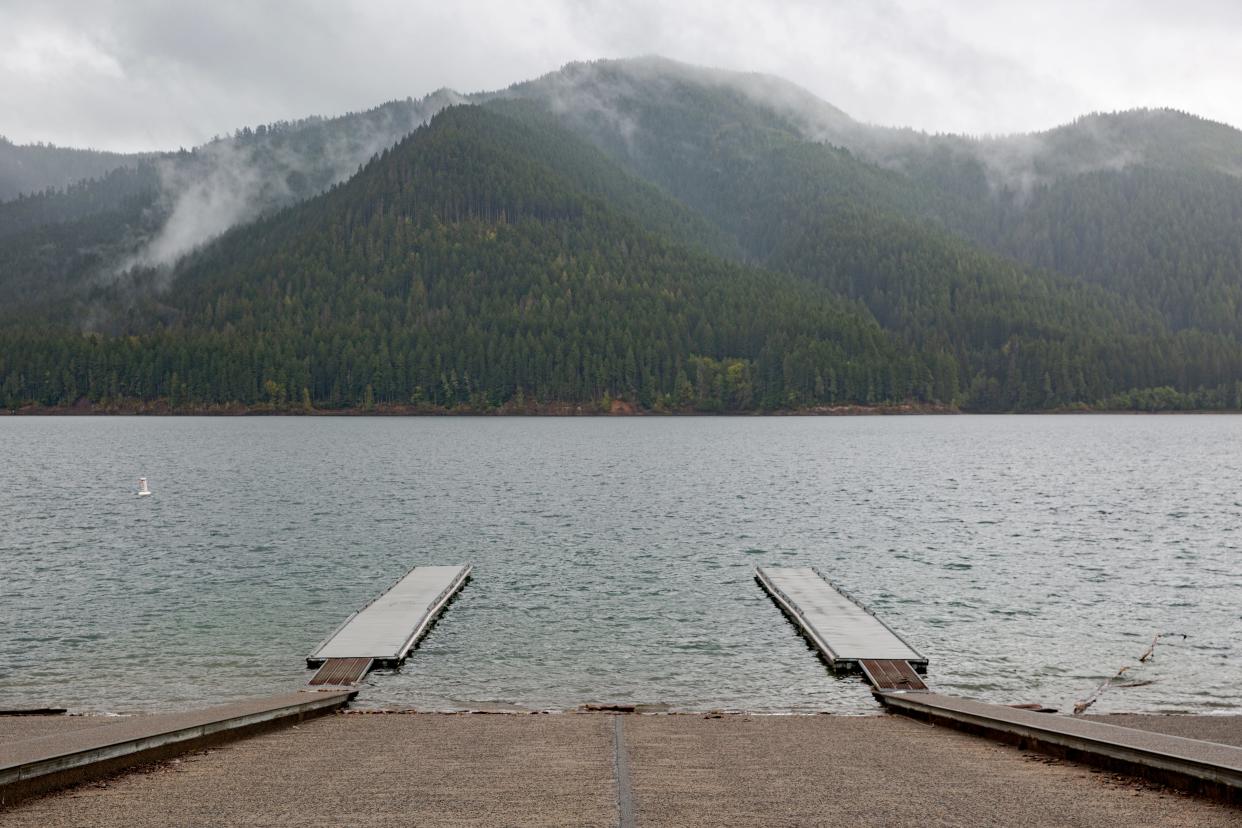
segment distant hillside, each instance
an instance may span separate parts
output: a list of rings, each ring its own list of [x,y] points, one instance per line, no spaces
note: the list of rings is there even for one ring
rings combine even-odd
[[[785,85],[779,95],[758,95],[753,76],[701,70],[658,59],[578,65],[506,92],[532,98],[637,174],[650,179],[724,228],[741,243],[749,260],[806,278],[865,304],[884,326],[909,343],[952,355],[965,381],[965,404],[985,408],[1035,408],[1098,401],[1129,387],[1232,385],[1234,368],[1199,370],[1206,365],[1234,366],[1238,329],[1219,321],[1238,306],[1232,297],[1242,283],[1242,269],[1228,269],[1242,234],[1232,196],[1239,182],[1219,169],[1239,145],[1236,130],[1172,113],[1136,113],[1131,117],[1085,119],[1042,140],[1017,138],[976,141],[867,127]],[[1175,267],[1118,268],[1110,257],[1118,250],[1108,244],[1080,245],[1075,260],[1053,254],[1095,224],[1057,224],[1050,194],[1076,188],[1101,196],[1089,218],[1131,223],[1118,234],[1135,260],[1140,250],[1160,251],[1152,236],[1134,232],[1145,221],[1166,250],[1221,251],[1220,258],[1201,256],[1198,280]],[[1092,187],[1100,179],[1145,175],[1176,179],[1174,194],[1212,185],[1216,200],[1160,198],[1156,190],[1140,205],[1129,192]],[[1145,136],[1129,156],[1158,158],[1161,165],[1114,169],[1106,163],[1136,130]],[[1177,154],[1188,132],[1202,135],[1193,154]],[[847,147],[807,140],[809,125]],[[1035,246],[1032,226],[1053,227]],[[1215,265],[1214,294],[1201,289]],[[1143,123],[1159,124],[1158,135],[1142,131]],[[1177,223],[1158,220],[1181,210]]]
[[[188,151],[152,155],[96,177],[0,204],[0,306],[32,298],[23,286],[39,285],[57,306],[74,297],[81,286],[112,280],[120,272],[132,267],[169,267],[187,254],[231,228],[309,198],[350,177],[377,153],[392,145],[460,96],[443,90],[419,100],[394,101],[366,111],[333,118],[310,118],[240,129],[232,137],[217,139]]]
[[[556,404],[605,406],[611,399],[662,410],[768,410],[841,404],[943,406],[992,411],[1085,407],[1236,408],[1242,401],[1242,136],[1233,128],[1164,109],[1091,115],[1045,133],[987,139],[869,126],[781,79],[644,59],[576,64],[498,92],[463,97],[447,91],[336,118],[266,126],[56,191],[0,205],[0,388],[8,406],[127,399],[181,404],[364,407],[376,404],[485,410]]]
[[[9,405],[30,399],[46,404],[160,397],[190,403],[228,402],[367,407],[379,403],[482,408],[533,401],[593,403],[620,397],[645,407],[738,410],[794,404],[878,402],[932,369],[886,336],[864,311],[788,276],[731,265],[672,240],[684,227],[693,241],[702,222],[656,190],[630,178],[595,150],[528,112],[506,114],[471,107],[449,109],[333,191],[230,234],[184,263],[170,291],[135,316],[161,315],[166,321],[156,332],[109,338],[15,330],[4,339],[0,373]]]
[[[100,151],[68,148],[45,144],[18,145],[0,136],[0,202],[11,200],[22,194],[31,194],[49,189],[60,189],[86,179],[99,178],[118,168],[135,166],[143,156]]]

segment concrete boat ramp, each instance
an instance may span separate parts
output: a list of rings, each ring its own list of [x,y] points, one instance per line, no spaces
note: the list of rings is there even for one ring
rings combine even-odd
[[[889,711],[1077,761],[1118,770],[1233,802],[1242,802],[1242,748],[946,696],[929,690],[921,676],[930,661],[883,621],[810,568],[759,567],[755,572],[756,579],[834,670],[861,670],[876,697]],[[319,688],[189,712],[149,716],[50,736],[19,740],[0,746],[0,807],[33,794],[107,774],[127,766],[159,759],[342,708],[357,694],[352,685],[373,668],[399,666],[472,574],[470,565],[415,567],[365,607],[347,618],[307,659],[307,666],[321,668],[311,683]],[[620,718],[615,728],[617,767],[624,769]]]

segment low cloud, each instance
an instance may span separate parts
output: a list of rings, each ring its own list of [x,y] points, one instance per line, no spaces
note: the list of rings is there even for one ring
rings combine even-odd
[[[574,61],[658,53],[684,62],[784,76],[865,123],[977,135],[1044,130],[1084,112],[1166,105],[1242,126],[1242,101],[1234,92],[1242,73],[1242,5],[1227,0],[1195,0],[1176,6],[1150,0],[1057,1],[1020,5],[964,0],[846,0],[830,4],[801,0],[684,0],[632,0],[622,9],[599,0],[534,0],[518,4],[489,0],[434,5],[378,0],[350,5],[324,0],[277,0],[260,4],[229,0],[191,6],[149,0],[115,3],[0,1],[0,132],[17,141],[129,150],[166,150],[197,145],[242,124],[348,111],[446,86],[466,92],[502,88]]]
[[[157,161],[160,183],[159,209],[167,215],[158,232],[118,269],[170,266],[186,254],[237,225],[320,192],[350,177],[373,156],[396,143],[446,106],[463,100],[454,93],[443,91],[417,101],[395,102],[371,111],[330,120],[314,119],[299,123],[249,130],[232,138],[215,140],[190,152],[168,156]]]

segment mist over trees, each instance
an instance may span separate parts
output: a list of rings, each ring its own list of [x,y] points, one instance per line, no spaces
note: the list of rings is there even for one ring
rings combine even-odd
[[[0,202],[0,403],[7,407],[151,402],[187,409],[233,404],[283,409],[411,406],[422,409],[508,410],[564,404],[604,410],[616,399],[650,410],[751,411],[842,405],[941,405],[988,411],[1089,407],[1149,410],[1240,407],[1242,380],[1242,136],[1228,127],[1166,110],[1091,116],[1045,134],[974,140],[865,126],[784,81],[645,59],[578,64],[507,90],[464,98],[447,91],[349,116],[251,128],[193,151],[135,160]]]
[[[84,180],[101,177],[119,168],[135,166],[145,155],[140,154],[126,154],[87,149],[68,148],[42,143],[19,145],[0,135],[0,202],[41,191],[63,189]]]

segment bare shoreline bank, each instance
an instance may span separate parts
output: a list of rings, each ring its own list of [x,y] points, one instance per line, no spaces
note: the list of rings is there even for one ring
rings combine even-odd
[[[174,407],[158,402],[116,406],[26,406],[16,409],[0,409],[0,416],[21,417],[98,417],[121,416],[157,417],[378,417],[539,418],[734,418],[796,417],[978,416],[983,417],[1051,415],[1063,416],[1106,415],[1155,416],[1183,416],[1240,415],[1242,409],[1211,409],[1155,410],[1070,408],[1023,411],[969,411],[950,406],[910,405],[882,406],[828,406],[799,409],[716,411],[643,409],[629,404],[617,410],[600,410],[597,406],[571,404],[516,408],[478,409],[471,408],[435,409],[416,406],[374,406],[370,408],[284,408],[225,404],[206,406]]]
[[[703,411],[691,409],[647,409],[621,401],[613,401],[606,410],[599,405],[564,403],[486,408],[461,407],[450,409],[412,405],[376,405],[369,407],[327,408],[232,404],[173,407],[162,401],[141,402],[134,401],[116,405],[26,406],[16,409],[0,409],[0,414],[15,416],[192,416],[387,417],[746,417],[769,416],[842,416],[955,415],[963,412],[951,406],[904,404],[880,406],[845,405],[792,409],[719,411]]]

